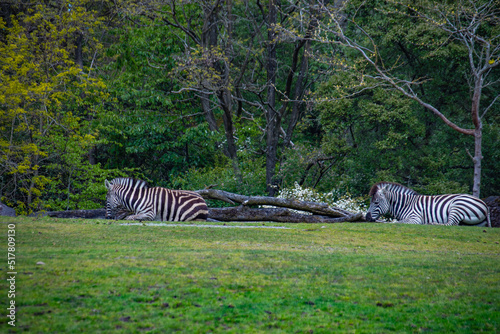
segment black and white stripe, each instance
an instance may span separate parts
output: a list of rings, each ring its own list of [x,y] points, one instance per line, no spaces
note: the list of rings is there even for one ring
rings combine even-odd
[[[414,191],[400,184],[387,182],[381,182],[374,185],[370,190],[371,202],[369,209],[366,215],[367,221],[374,221],[382,215],[389,214],[398,220],[399,223],[414,224],[430,224],[457,225],[461,223],[468,225],[476,225],[485,222],[491,227],[488,205],[478,198],[465,194],[457,194],[430,196],[420,195]]]
[[[205,201],[199,194],[190,191],[174,190],[159,187],[149,188],[145,181],[128,178],[116,178],[111,181],[105,180],[105,185],[108,191],[107,195],[106,216],[108,218],[135,220],[184,221],[197,220],[206,220],[208,215],[208,209]]]

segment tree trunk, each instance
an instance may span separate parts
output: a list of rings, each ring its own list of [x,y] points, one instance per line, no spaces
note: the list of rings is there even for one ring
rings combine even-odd
[[[297,101],[303,96],[304,88],[304,84],[305,78],[307,74],[308,68],[308,54],[310,47],[309,41],[306,41],[301,62],[300,71],[296,83],[295,87],[295,91],[292,97],[293,102],[292,105],[292,110],[288,124],[284,141],[284,146],[287,147],[292,144],[292,136],[297,123],[299,118],[300,110],[300,106],[301,102]]]
[[[234,173],[239,183],[243,183],[243,179],[237,156],[237,147],[234,138],[234,127],[232,113],[232,97],[228,87],[230,78],[229,67],[226,63],[222,64],[218,61],[211,65],[220,74],[221,78],[218,89],[216,93],[219,101],[219,105],[223,111],[223,120],[224,128],[227,144],[227,155],[231,160]],[[219,38],[218,22],[220,18],[219,13],[223,7],[221,1],[217,1],[211,6],[204,6],[204,22],[201,40],[201,45],[208,53],[219,44],[218,38]],[[201,98],[202,106],[207,121],[211,130],[217,129],[217,126],[214,114],[210,109],[208,94],[202,94]],[[231,59],[231,48],[232,22],[233,18],[231,14],[232,3],[227,2],[228,17],[226,23],[226,31],[229,36],[229,40],[226,44],[225,53],[227,59]]]
[[[269,0],[268,27],[267,64],[266,63],[267,77],[267,101],[266,116],[267,124],[266,155],[266,188],[269,195],[274,196],[277,191],[274,178],[277,159],[277,147],[279,139],[279,134],[281,118],[276,109],[276,94],[275,87],[277,63],[276,48],[276,34],[275,29],[277,12],[275,0]]]
[[[220,104],[223,110],[223,119],[226,137],[228,154],[232,162],[233,170],[237,179],[240,184],[243,182],[243,179],[241,171],[239,167],[239,163],[237,155],[237,147],[234,138],[234,129],[232,117],[232,109],[230,92],[225,88],[217,94],[220,101]]]
[[[482,152],[482,128],[478,128],[475,132],[474,138],[475,142],[475,155],[473,159],[474,167],[473,190],[473,196],[480,197],[481,174]]]
[[[77,32],[76,41],[75,58],[75,62],[83,71],[83,33],[79,32]]]
[[[204,22],[201,35],[200,43],[204,50],[208,50],[213,47],[217,45],[218,41],[218,31],[217,20],[218,16],[219,8],[212,8],[208,6],[204,8]],[[214,113],[210,107],[210,95],[206,93],[201,93],[200,97],[202,109],[205,115],[205,117],[211,131],[218,131],[217,123],[215,117]]]
[[[476,77],[474,92],[472,99],[471,115],[472,119],[475,129],[473,134],[474,136],[474,152],[473,163],[474,167],[473,186],[473,196],[480,197],[481,172],[482,154],[482,122],[480,116],[479,117],[480,102],[483,84],[483,80],[482,76],[479,72]]]
[[[205,118],[208,124],[211,131],[218,131],[217,122],[214,114],[210,107],[210,99],[209,94],[204,93],[200,93],[200,97],[202,109],[205,115]]]
[[[96,165],[97,163],[96,154],[97,148],[94,144],[89,150],[88,155],[89,164],[92,165]]]
[[[318,23],[317,19],[314,16],[310,18],[306,34],[303,39],[299,40],[296,45],[292,59],[292,64],[289,76],[289,81],[287,84],[286,92],[292,102],[292,111],[289,119],[284,141],[284,146],[287,147],[291,145],[292,135],[299,118],[301,102],[298,101],[303,97],[308,70],[308,59],[310,51],[310,38]],[[302,48],[303,50],[299,73],[296,80],[294,93],[292,93],[291,81],[295,75],[298,63],[299,53]]]

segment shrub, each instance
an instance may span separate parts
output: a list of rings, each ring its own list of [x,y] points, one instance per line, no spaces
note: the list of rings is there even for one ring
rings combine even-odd
[[[354,197],[349,193],[342,194],[337,190],[335,189],[327,193],[321,193],[312,188],[302,187],[295,181],[293,188],[284,188],[279,191],[278,198],[294,199],[303,201],[320,202],[325,203],[331,207],[335,207],[352,212],[365,212],[368,208],[366,204],[366,197]]]

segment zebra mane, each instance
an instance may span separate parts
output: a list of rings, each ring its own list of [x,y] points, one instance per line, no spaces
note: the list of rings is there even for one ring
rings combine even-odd
[[[374,184],[370,190],[369,195],[371,197],[376,194],[379,190],[384,189],[391,190],[389,191],[400,193],[416,195],[418,194],[417,192],[398,183],[390,182],[379,182],[375,184]]]
[[[133,187],[137,186],[140,188],[148,188],[147,182],[139,179],[129,178],[114,178],[110,183],[114,185],[116,184],[119,185]]]

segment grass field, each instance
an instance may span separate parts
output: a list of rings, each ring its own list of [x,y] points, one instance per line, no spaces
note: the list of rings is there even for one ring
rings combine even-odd
[[[125,226],[115,221],[42,218],[1,218],[2,277],[7,277],[8,224],[15,223],[15,298],[8,298],[10,281],[2,280],[0,293],[3,313],[0,324],[1,332],[58,333],[168,333],[172,332],[193,333],[420,333],[457,333],[500,332],[500,229],[469,227],[420,226],[388,224],[342,224],[320,225],[259,223],[257,228],[232,228],[181,226]],[[16,301],[15,328],[8,324],[7,309],[11,300]],[[280,229],[266,228],[273,226],[288,227]]]

